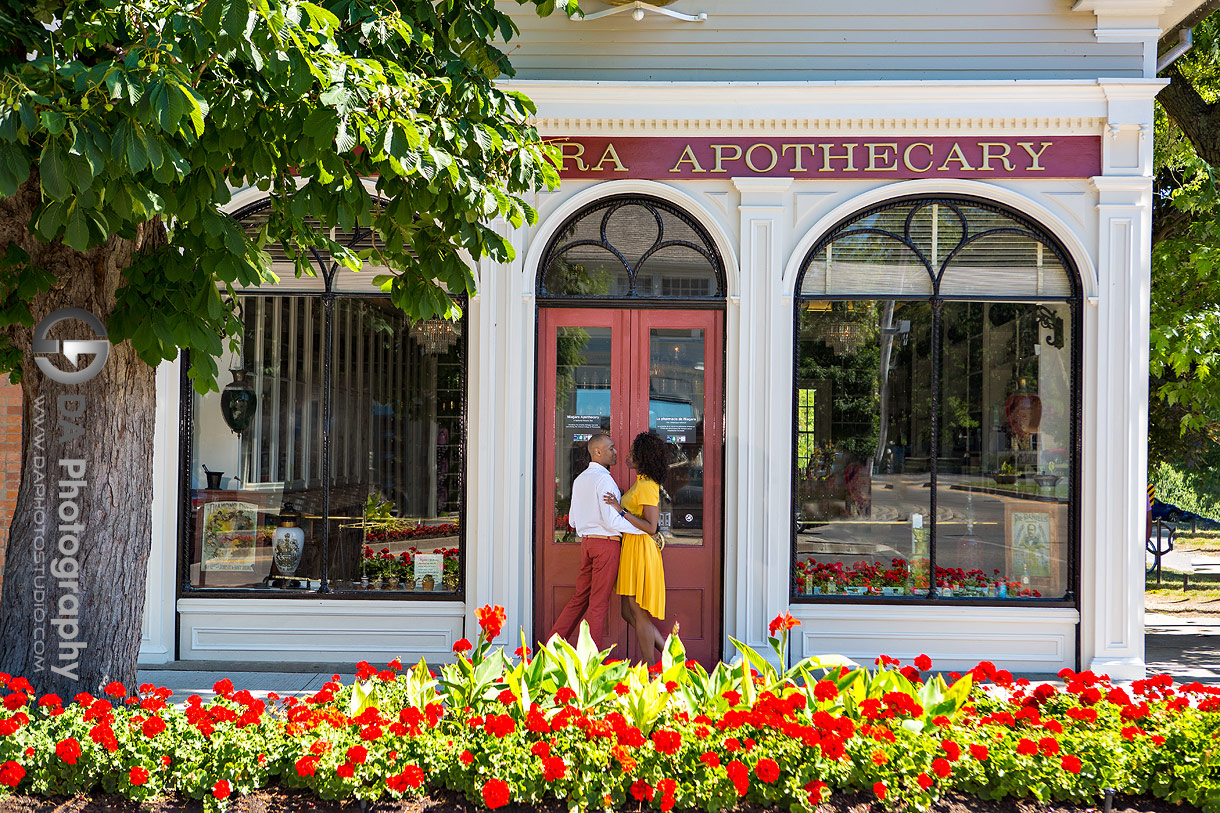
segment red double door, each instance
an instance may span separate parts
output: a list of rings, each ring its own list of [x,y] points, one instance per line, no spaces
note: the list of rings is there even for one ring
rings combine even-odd
[[[535,638],[543,638],[573,592],[580,561],[580,544],[567,519],[573,479],[588,466],[587,440],[593,433],[609,432],[620,453],[612,474],[625,493],[636,475],[627,469],[627,451],[638,432],[653,432],[667,442],[669,474],[661,492],[660,523],[668,541],[662,555],[666,582],[666,618],[657,625],[666,634],[678,620],[688,656],[710,666],[720,658],[722,585],[723,319],[722,311],[543,308],[539,314],[535,544]],[[612,597],[608,632],[616,643],[612,656],[641,659],[619,613],[619,598]]]

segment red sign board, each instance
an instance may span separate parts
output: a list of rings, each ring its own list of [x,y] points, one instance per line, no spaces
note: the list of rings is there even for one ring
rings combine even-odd
[[[727,177],[863,178],[1079,178],[1101,174],[1101,141],[1099,136],[952,136],[895,138],[883,136],[817,137],[783,137],[584,137],[555,139],[563,154],[562,178],[704,179]]]

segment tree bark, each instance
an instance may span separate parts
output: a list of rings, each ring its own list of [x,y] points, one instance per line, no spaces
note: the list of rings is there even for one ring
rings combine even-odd
[[[1192,143],[1200,157],[1213,167],[1220,167],[1220,103],[1207,103],[1187,78],[1182,76],[1174,65],[1165,71],[1165,77],[1171,79],[1170,84],[1159,92],[1157,98],[1168,115]]]
[[[112,346],[100,374],[80,384],[59,384],[37,367],[32,352],[32,328],[12,328],[9,336],[22,353],[23,431],[22,477],[9,539],[0,609],[0,672],[26,676],[38,692],[54,692],[66,700],[84,690],[95,694],[112,679],[134,687],[142,624],[147,564],[151,545],[152,463],[155,411],[154,370],[139,359],[128,342]],[[15,242],[28,252],[32,262],[54,273],[58,283],[32,303],[34,322],[63,307],[83,308],[105,321],[114,305],[123,270],[139,251],[164,244],[165,230],[159,221],[143,225],[134,241],[112,236],[104,245],[81,253],[59,243],[42,243],[28,233],[28,222],[39,201],[36,175],[12,198],[0,200],[0,250]],[[52,339],[97,338],[83,321],[63,321],[49,333]],[[46,356],[59,370],[73,371],[72,364],[61,354]],[[94,356],[82,356],[77,362],[83,369]]]

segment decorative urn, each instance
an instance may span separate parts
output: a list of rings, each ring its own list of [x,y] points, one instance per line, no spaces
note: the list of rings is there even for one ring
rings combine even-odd
[[[233,432],[240,434],[248,428],[254,417],[258,402],[257,396],[246,380],[245,370],[233,370],[233,381],[226,385],[221,394],[220,405],[224,421]]]
[[[1021,438],[1026,438],[1038,431],[1042,414],[1041,400],[1038,394],[1030,391],[1026,379],[1021,377],[1018,385],[1018,389],[1005,400],[1005,414],[1007,422],[1014,436]]]
[[[304,531],[297,524],[301,516],[295,509],[292,503],[286,503],[279,517],[279,524],[276,528],[272,537],[273,547],[273,558],[277,569],[282,576],[287,577],[293,576],[301,560],[305,539]]]

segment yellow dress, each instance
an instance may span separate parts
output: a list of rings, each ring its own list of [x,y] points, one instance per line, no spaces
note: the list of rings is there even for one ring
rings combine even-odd
[[[664,619],[665,609],[665,585],[662,556],[651,536],[639,533],[622,535],[620,562],[615,591],[621,595],[633,595],[639,605],[657,619]],[[659,485],[643,474],[637,476],[636,482],[621,499],[621,506],[639,518],[643,515],[642,506],[659,506]]]

